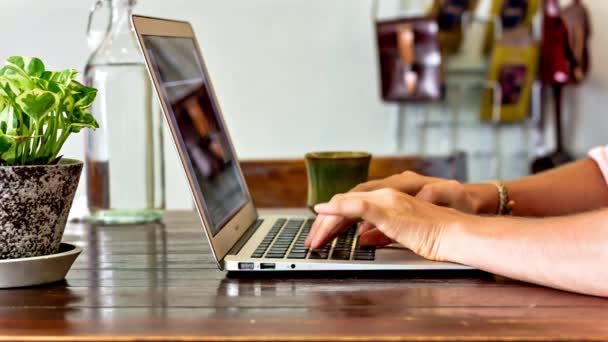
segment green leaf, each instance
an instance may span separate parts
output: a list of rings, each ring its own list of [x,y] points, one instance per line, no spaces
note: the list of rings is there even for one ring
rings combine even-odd
[[[3,155],[4,154],[10,150],[15,144],[15,140],[13,138],[0,133],[0,157],[1,159],[5,159]]]
[[[2,133],[6,134],[10,131],[15,129],[14,128],[16,122],[13,114],[12,113],[12,109],[10,105],[6,107],[5,106],[4,110],[0,111],[0,129]]]
[[[59,72],[46,71],[39,77],[41,78],[50,81],[56,82],[61,84],[67,87],[77,77],[78,71],[74,69],[69,69]]]
[[[72,114],[72,115],[68,117],[69,124],[69,128],[72,133],[76,133],[80,132],[84,128],[89,128],[94,129],[99,128],[99,124],[91,113],[83,111],[76,109]]]
[[[93,91],[89,91],[86,93],[84,93],[82,97],[76,99],[76,103],[75,101],[74,107],[83,110],[87,109],[91,107],[95,100],[97,95],[97,91],[93,89]]]
[[[11,83],[7,81],[3,83],[0,79],[0,95],[4,96],[4,99],[10,102],[14,102],[16,100],[17,96],[13,90],[11,86]]]
[[[45,66],[44,64],[40,59],[36,58],[27,58],[25,62],[25,70],[27,74],[31,76],[40,77],[45,70]]]
[[[1,92],[0,94],[0,113],[2,113],[5,109],[6,108],[10,105],[9,101]],[[1,125],[1,121],[0,123]]]
[[[13,74],[11,75],[7,75],[2,78],[10,85],[13,92],[18,95],[25,91],[35,89],[36,85],[30,78],[17,74]]]
[[[39,77],[44,73],[45,69],[45,65],[40,59],[33,57],[12,56],[7,59],[7,66],[11,65],[25,72],[28,76],[32,76]]]
[[[97,89],[88,87],[85,86],[76,81],[72,81],[69,88],[72,92],[75,102],[74,107],[81,110],[85,110],[91,107],[97,95]]]
[[[6,64],[3,69],[5,76],[14,75],[18,75],[25,78],[30,78],[24,68],[25,63],[23,57],[14,56],[7,59]]]
[[[74,69],[68,69],[59,73],[54,81],[63,84],[67,86],[68,85],[73,81],[74,81],[77,75],[78,75],[78,71]]]
[[[0,135],[0,145],[4,146],[0,150],[0,165],[13,165],[18,164],[16,161],[16,153],[18,145],[17,141],[13,138],[9,136],[4,136]]]
[[[47,114],[55,109],[60,101],[59,96],[49,91],[34,89],[21,94],[15,101],[21,108],[21,110],[37,122],[38,122]]]
[[[41,89],[50,91],[54,93],[60,97],[60,98],[65,96],[66,88],[66,87],[59,83],[52,81],[47,80],[40,78],[36,78],[35,81],[36,86]]]
[[[12,56],[6,59],[6,61],[7,65],[11,65],[16,67],[23,71],[25,71],[25,57],[19,56]]]
[[[75,101],[73,97],[72,96],[68,96],[66,97],[65,97],[62,104],[64,108],[65,111],[69,113],[73,111],[74,109]]]

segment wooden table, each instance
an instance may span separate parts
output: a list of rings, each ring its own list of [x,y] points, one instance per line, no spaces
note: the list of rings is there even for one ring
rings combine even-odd
[[[118,227],[100,227],[72,224],[67,228],[66,239],[84,247],[84,254],[80,256],[65,282],[35,288],[0,290],[0,340],[93,341],[196,341],[200,340],[323,341],[472,340],[608,340],[608,300],[572,294],[511,281],[500,280],[481,272],[453,273],[404,273],[283,275],[279,278],[267,277],[235,277],[219,271],[211,257],[199,223],[191,213],[169,213],[165,225]]]

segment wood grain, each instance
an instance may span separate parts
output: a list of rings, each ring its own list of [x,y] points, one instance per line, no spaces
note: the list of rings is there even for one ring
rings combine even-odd
[[[174,213],[168,214],[165,225],[110,227],[70,224],[65,238],[83,247],[84,251],[64,282],[31,288],[0,290],[0,341],[426,341],[558,341],[608,340],[608,300],[553,290],[514,281],[496,281],[492,275],[481,272],[305,273],[270,275],[239,275],[220,272],[212,260],[199,223],[192,213]]]
[[[307,186],[307,177],[304,159],[294,159],[292,160],[253,160],[241,162],[242,169],[252,196],[256,206],[263,208],[280,208],[284,207],[299,208],[306,206]],[[406,171],[412,171],[429,176],[466,181],[466,156],[461,152],[450,156],[442,157],[418,157],[414,156],[392,157],[373,157],[370,167],[370,180],[380,179]]]

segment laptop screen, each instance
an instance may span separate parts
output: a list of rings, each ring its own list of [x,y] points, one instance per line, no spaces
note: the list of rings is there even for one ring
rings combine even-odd
[[[210,229],[214,237],[227,222],[243,208],[249,201],[246,190],[239,173],[238,163],[232,151],[225,128],[207,78],[203,70],[202,63],[193,39],[189,38],[154,36],[143,36],[144,43],[150,58],[152,68],[160,84],[160,92],[168,108],[168,117],[177,131],[177,142],[180,148],[186,155],[186,166],[194,177],[199,194],[203,202],[203,209],[211,224]]]

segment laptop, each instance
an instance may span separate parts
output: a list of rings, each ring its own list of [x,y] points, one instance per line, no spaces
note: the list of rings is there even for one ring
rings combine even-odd
[[[196,38],[191,25],[185,22],[138,16],[133,15],[132,19],[149,74],[153,82],[190,187],[196,208],[212,251],[220,269],[231,271],[266,271],[395,270],[444,270],[471,269],[466,266],[449,263],[433,262],[419,257],[409,250],[393,246],[381,248],[359,246],[355,227],[322,248],[311,251],[303,245],[314,221],[314,217],[261,217],[255,207],[245,181],[229,134]]]

